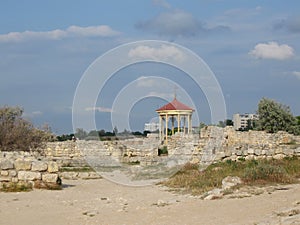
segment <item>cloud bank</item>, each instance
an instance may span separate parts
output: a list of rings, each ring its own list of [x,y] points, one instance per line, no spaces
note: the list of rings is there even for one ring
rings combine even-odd
[[[0,37],[0,42],[18,42],[30,40],[38,40],[36,39],[44,40],[42,39],[51,40],[59,40],[64,38],[73,37],[109,37],[116,36],[120,34],[120,32],[114,30],[110,27],[106,25],[93,26],[83,27],[73,25],[64,30],[58,29],[53,30],[49,31],[32,31],[16,32],[12,32],[5,34],[1,34]]]
[[[285,60],[294,56],[294,49],[286,44],[280,45],[276,42],[269,42],[267,43],[260,43],[255,46],[254,49],[248,53],[256,58],[263,59],[270,59],[281,60]]]
[[[130,50],[128,54],[129,58],[146,59],[152,59],[158,61],[165,60],[169,60],[169,59],[181,62],[185,60],[185,57],[183,52],[182,52],[177,48],[173,46],[171,46],[163,45],[158,48],[155,48],[143,45],[142,45]]]
[[[196,19],[192,14],[185,12],[181,10],[170,10],[170,11],[162,13],[155,17],[149,20],[140,22],[136,24],[136,28],[145,31],[153,32],[160,35],[173,36],[183,36],[181,37],[195,36],[199,34],[229,31],[229,27],[225,26],[219,26],[209,27],[204,23]]]
[[[89,107],[84,109],[87,111],[95,111],[102,112],[106,112],[110,113],[114,111],[110,108],[102,107]]]

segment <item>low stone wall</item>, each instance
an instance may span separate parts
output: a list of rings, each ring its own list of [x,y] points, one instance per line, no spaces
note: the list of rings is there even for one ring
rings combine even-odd
[[[39,185],[40,187],[43,186],[59,184],[60,180],[58,173],[59,169],[57,162],[47,160],[39,158],[38,157],[27,152],[0,152],[0,190],[5,185],[9,185],[13,183],[18,184],[29,184],[33,187]]]
[[[233,127],[222,128],[214,126],[208,126],[200,130],[200,134],[192,134],[184,136],[178,133],[168,138],[168,142],[167,146],[168,152],[168,157],[173,156],[182,161],[186,161],[190,160],[194,163],[207,164],[222,160],[237,160],[240,158],[247,159],[280,159],[285,157],[300,156],[300,136],[295,136],[282,131],[275,134],[266,133],[261,131],[251,131],[245,132],[235,131]],[[120,163],[127,163],[131,164],[138,163],[142,166],[159,164],[162,158],[158,156],[158,148],[161,147],[157,136],[153,135],[151,137],[145,138],[137,138],[125,140],[113,141],[76,141],[56,142],[48,143],[44,151],[44,154],[48,160],[56,161],[59,166],[83,166],[89,164],[93,167],[93,159],[98,162],[94,165],[112,165]]]

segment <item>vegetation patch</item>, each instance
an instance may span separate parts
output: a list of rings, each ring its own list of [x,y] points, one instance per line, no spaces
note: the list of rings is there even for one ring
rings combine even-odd
[[[63,167],[60,167],[59,171],[62,172],[95,172],[95,171],[92,167],[88,166],[79,167],[67,166],[66,167],[62,166]]]
[[[300,160],[296,156],[291,158],[286,158],[282,160],[260,160],[238,161],[234,161],[228,160],[224,162],[219,162],[211,165],[201,172],[198,165],[188,163],[178,172],[166,181],[160,183],[172,189],[177,189],[186,193],[190,193],[195,195],[199,195],[216,188],[221,188],[223,179],[228,176],[239,176],[243,181],[243,185],[239,185],[239,187],[247,185],[265,185],[284,184],[297,183],[300,177]]]
[[[19,183],[9,182],[5,182],[4,184],[3,182],[1,189],[0,187],[0,191],[5,192],[26,192],[31,191],[33,187],[32,188],[32,184],[28,183]]]

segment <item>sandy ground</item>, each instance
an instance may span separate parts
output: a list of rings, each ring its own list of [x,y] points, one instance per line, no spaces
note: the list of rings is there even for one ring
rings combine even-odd
[[[158,186],[134,187],[124,186],[113,183],[104,179],[97,180],[80,180],[72,181],[65,180],[63,190],[59,191],[37,190],[25,193],[0,193],[0,225],[42,225],[53,224],[57,225],[110,224],[203,224],[207,225],[212,224],[253,224],[263,221],[268,221],[275,212],[291,207],[295,204],[300,202],[300,185],[289,185],[287,190],[280,190],[276,191],[271,194],[267,193],[246,198],[234,199],[204,200],[190,196],[177,194],[167,191],[163,188]]]

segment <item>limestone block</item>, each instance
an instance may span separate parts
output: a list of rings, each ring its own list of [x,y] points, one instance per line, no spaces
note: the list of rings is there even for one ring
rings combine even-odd
[[[19,171],[18,174],[18,179],[20,180],[27,181],[31,181],[41,179],[41,174],[40,172],[28,171]]]
[[[16,177],[12,177],[11,180],[11,182],[16,183],[18,183],[19,179]]]
[[[249,148],[247,152],[249,154],[254,154],[254,149]]]
[[[46,162],[38,161],[34,161],[33,163],[32,161],[32,166],[31,170],[34,171],[41,171],[39,172],[43,171],[46,171],[48,168],[48,166]]]
[[[16,160],[14,163],[15,168],[17,171],[24,170],[31,170],[31,161],[30,161],[19,159],[20,160]]]
[[[14,167],[13,162],[7,159],[1,159],[0,162],[0,169],[5,170],[9,169],[13,169]]]
[[[50,173],[54,173],[59,171],[58,164],[56,162],[50,161],[52,162],[48,162],[48,172]]]
[[[6,170],[4,170],[0,172],[0,175],[3,176],[8,176],[9,174],[10,173]]]
[[[9,170],[9,176],[12,177],[16,177],[17,175],[17,171],[15,170]]]
[[[282,154],[283,153],[283,149],[281,148],[276,148],[275,150],[275,154]]]
[[[242,156],[242,150],[237,150],[236,153],[237,156]]]
[[[275,150],[273,149],[268,149],[270,150],[266,150],[266,155],[269,156],[273,156],[275,152]]]
[[[87,172],[81,172],[78,174],[79,178],[84,179],[89,179],[89,173]]]
[[[294,154],[294,149],[288,148],[284,148],[283,150],[283,154],[290,156]]]
[[[253,160],[254,159],[254,155],[247,155],[245,158],[245,160]]]
[[[10,182],[11,180],[12,179],[8,176],[0,176],[0,182],[4,181],[5,182]]]
[[[285,155],[283,154],[277,154],[272,157],[275,159],[281,159],[285,158]]]
[[[48,183],[57,183],[58,178],[58,174],[52,173],[46,173],[48,174],[43,174],[42,177],[42,181]]]
[[[74,180],[78,179],[78,172],[62,172],[61,174],[60,172],[60,177],[65,178],[63,179]]]
[[[257,156],[261,155],[261,152],[263,152],[259,149],[255,149],[254,152],[255,155]]]

